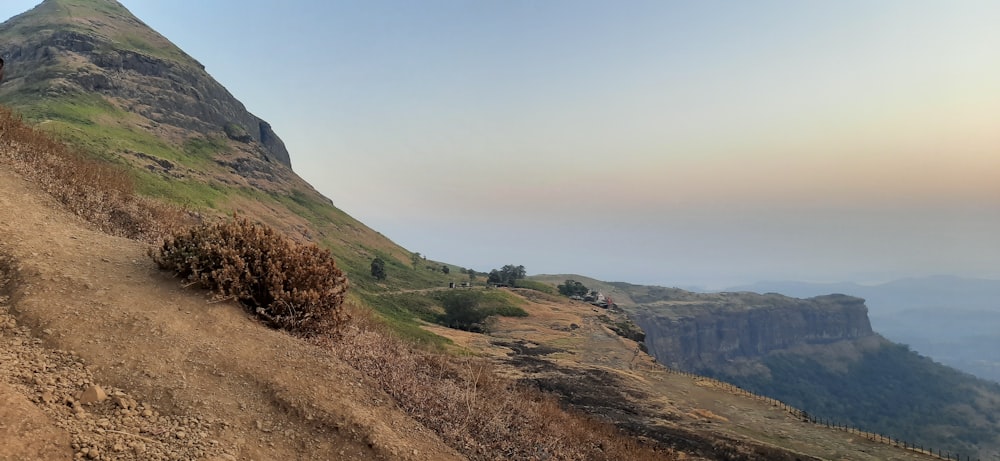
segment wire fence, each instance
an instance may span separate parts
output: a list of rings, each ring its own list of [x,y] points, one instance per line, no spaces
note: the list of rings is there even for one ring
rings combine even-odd
[[[779,400],[744,389],[731,383],[700,375],[679,370],[664,366],[663,368],[671,373],[689,377],[702,381],[708,382],[714,386],[733,393],[768,403],[783,410],[805,422],[838,430],[864,437],[870,441],[887,444],[891,446],[945,460],[958,461],[981,461],[981,458],[973,458],[967,454],[963,457],[960,453],[955,453],[945,450],[937,449],[918,443],[914,443],[875,432],[865,431],[852,426],[829,419],[814,416]]]

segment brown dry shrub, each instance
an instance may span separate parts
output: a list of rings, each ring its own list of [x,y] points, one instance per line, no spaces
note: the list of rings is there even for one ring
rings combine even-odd
[[[676,454],[646,444],[610,424],[562,407],[556,398],[501,375],[492,362],[483,358],[450,356],[418,349],[396,337],[364,308],[353,308],[351,326],[345,329],[341,338],[328,344],[337,356],[372,378],[412,417],[438,434],[444,442],[472,460],[676,460]]]
[[[318,333],[336,333],[347,319],[342,304],[349,284],[346,276],[336,265],[329,251],[310,243],[301,245],[267,226],[239,216],[229,220],[201,225],[167,237],[158,248],[151,250],[151,256],[162,269],[171,270],[191,284],[199,284],[215,292],[219,299],[235,299],[273,327],[308,336]]]
[[[189,213],[176,207],[136,195],[133,182],[127,172],[105,161],[91,158],[53,139],[47,134],[24,123],[20,116],[6,108],[0,106],[0,160],[25,178],[37,184],[70,211],[110,234],[143,241],[152,242],[177,229],[192,224],[194,220]]]

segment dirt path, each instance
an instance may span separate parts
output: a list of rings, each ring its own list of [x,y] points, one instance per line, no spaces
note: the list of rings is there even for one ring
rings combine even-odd
[[[6,403],[0,429],[0,459],[33,459],[20,456],[10,434],[21,429],[39,431],[36,459],[66,459],[61,453],[95,459],[204,459],[208,460],[321,459],[461,459],[434,434],[399,411],[388,396],[375,389],[360,373],[318,348],[256,324],[237,307],[227,303],[209,304],[202,293],[182,289],[177,281],[157,271],[142,244],[94,232],[76,218],[58,210],[51,200],[0,166],[0,253],[11,257],[10,308],[20,327],[8,328],[0,340],[0,396]],[[117,396],[91,406],[79,404],[79,393],[96,384]],[[37,421],[38,427],[20,428],[5,421]],[[25,376],[26,370],[51,370],[54,375]],[[39,349],[27,352],[17,350],[17,340]],[[68,425],[73,420],[86,422],[81,426]]]

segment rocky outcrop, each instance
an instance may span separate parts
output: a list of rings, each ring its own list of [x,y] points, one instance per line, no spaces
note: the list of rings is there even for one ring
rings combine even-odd
[[[244,105],[206,72],[203,66],[136,18],[117,2],[106,0],[102,7],[115,13],[104,13],[100,20],[76,21],[69,24],[53,23],[60,16],[51,12],[62,7],[58,0],[47,0],[33,10],[0,25],[0,53],[7,59],[8,79],[20,78],[20,90],[36,91],[40,88],[30,88],[32,83],[60,81],[62,87],[49,87],[45,91],[74,91],[102,95],[111,101],[128,101],[123,110],[140,115],[157,124],[169,125],[185,131],[214,136],[236,128],[259,145],[258,156],[291,167],[289,155],[283,143],[267,122],[248,112]],[[128,38],[108,36],[107,30],[128,30]]]
[[[776,294],[764,295],[749,293],[696,294],[685,292],[679,299],[668,298],[630,308],[631,315],[645,332],[647,347],[660,362],[672,367],[693,371],[708,370],[734,360],[758,358],[772,351],[792,348],[801,345],[830,343],[873,336],[864,299],[842,295],[831,295],[805,299],[791,298]]]

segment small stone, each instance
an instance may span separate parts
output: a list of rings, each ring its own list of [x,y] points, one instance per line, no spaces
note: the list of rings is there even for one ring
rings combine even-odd
[[[142,416],[147,417],[152,417],[153,415],[153,414],[152,410],[148,409],[146,409],[142,412]]]
[[[186,433],[182,431],[178,431],[175,435],[178,439],[182,439],[186,438],[187,434]]]
[[[82,403],[86,404],[90,404],[104,401],[107,397],[107,395],[101,387],[97,385],[92,385],[84,391],[79,399]]]
[[[112,450],[116,452],[122,452],[125,450],[125,446],[124,445],[120,443],[117,443],[113,445]]]
[[[134,400],[130,399],[127,397],[119,395],[115,395],[112,399],[116,405],[117,405],[121,408],[126,410],[130,409],[135,408],[136,404]]]
[[[100,452],[98,448],[94,447],[90,449],[91,450],[87,453],[87,457],[90,459],[98,459],[100,455]]]
[[[56,401],[55,397],[51,391],[46,391],[41,394],[41,401],[47,404],[50,404]]]

